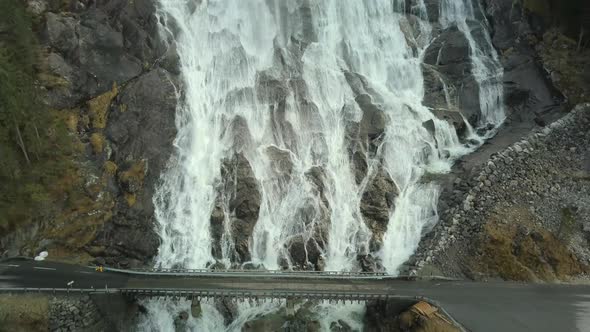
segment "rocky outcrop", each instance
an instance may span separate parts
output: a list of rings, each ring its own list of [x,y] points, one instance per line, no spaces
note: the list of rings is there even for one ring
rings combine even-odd
[[[455,26],[451,26],[441,32],[426,50],[424,60],[423,71],[425,78],[425,105],[436,110],[456,111],[460,110],[470,123],[476,124],[480,117],[479,92],[478,84],[473,75],[470,55],[471,51],[469,43],[464,33]],[[447,99],[452,104],[454,100],[456,104],[450,110],[447,104]]]
[[[153,3],[149,1],[141,1],[131,6],[124,1],[110,0],[97,5],[83,1],[67,9],[72,10],[68,15],[62,8],[44,13],[45,22],[43,32],[43,40],[49,48],[48,60],[50,72],[63,80],[59,87],[47,87],[48,103],[54,108],[70,108],[76,106],[81,101],[108,91],[114,82],[120,83],[126,82],[142,73],[146,65],[151,66],[158,56],[153,48],[157,41],[153,38],[156,25]]]
[[[213,242],[213,256],[219,259],[228,258],[233,262],[242,263],[250,260],[251,256],[249,249],[249,245],[253,230],[259,215],[261,200],[261,194],[257,180],[252,170],[250,163],[242,153],[238,153],[231,158],[224,161],[221,168],[222,188],[219,193],[228,193],[228,197],[219,197],[211,218],[211,226]],[[225,241],[229,241],[229,257],[222,257],[223,253],[221,247],[225,245]],[[225,225],[226,221],[230,225]]]
[[[118,252],[123,256],[142,261],[155,255],[159,241],[154,229],[154,208],[152,199],[157,182],[168,160],[176,133],[174,118],[176,106],[176,90],[172,75],[159,67],[129,82],[113,103],[109,113],[109,120],[105,130],[107,143],[104,151],[98,158],[117,166],[117,170],[110,182],[110,188],[117,198],[112,220],[105,227],[95,244],[105,247],[107,251]]]
[[[174,58],[159,37],[154,1],[144,0],[130,2],[119,0],[93,1],[61,1],[31,0],[26,3],[39,32],[40,45],[38,69],[39,88],[47,105],[68,130],[75,146],[75,168],[68,177],[63,202],[56,203],[55,216],[47,217],[23,237],[19,229],[1,239],[2,245],[10,253],[34,254],[38,250],[45,249],[70,259],[87,262],[94,257],[98,263],[128,267],[146,264],[156,252],[159,242],[154,230],[154,210],[152,199],[154,189],[172,151],[172,142],[176,134],[174,118],[177,100],[177,83]]]
[[[391,215],[394,211],[394,201],[399,192],[397,187],[387,172],[383,167],[379,167],[366,187],[361,199],[360,211],[366,224],[372,232],[373,236],[371,240],[371,251],[378,251],[382,245],[383,235],[385,234]]]
[[[542,38],[541,26],[536,25],[539,21],[534,18],[534,14],[525,10],[520,3],[509,0],[485,0],[486,12],[494,29],[492,33],[492,41],[500,55],[500,60],[504,68],[504,92],[507,107],[511,113],[510,121],[522,122],[537,119],[537,122],[552,121],[554,112],[559,109],[563,101],[563,96],[554,86],[548,74],[544,69],[536,47],[537,41]]]

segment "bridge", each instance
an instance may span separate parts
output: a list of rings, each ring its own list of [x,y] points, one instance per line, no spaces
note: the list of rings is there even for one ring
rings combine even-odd
[[[404,302],[426,300],[444,309],[469,331],[590,331],[590,284],[531,284],[507,282],[474,282],[442,279],[416,280],[397,278],[380,273],[311,272],[171,270],[135,271],[108,269],[98,273],[94,268],[44,261],[20,260],[0,261],[0,292],[87,293],[127,294],[136,297],[174,298],[183,297],[198,300],[217,298],[235,298],[240,300],[265,301],[280,299],[322,300],[345,303],[361,301],[384,300]]]

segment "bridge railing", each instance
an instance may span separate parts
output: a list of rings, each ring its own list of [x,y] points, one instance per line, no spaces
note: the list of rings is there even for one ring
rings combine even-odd
[[[111,294],[120,293],[120,289],[116,288],[52,288],[38,288],[26,287],[16,288],[0,288],[0,293],[28,293],[32,294],[36,293],[63,294],[63,293],[75,295],[76,294],[100,293],[104,294],[105,293]]]
[[[232,269],[183,269],[161,268],[141,268],[127,269],[105,268],[108,271],[128,273],[162,274],[245,274],[249,274],[266,275],[270,276],[275,275],[288,275],[295,276],[299,275],[314,276],[330,276],[353,277],[370,277],[393,276],[384,272],[360,272],[338,271],[302,271],[280,270],[254,270]]]
[[[173,289],[157,288],[153,289],[141,288],[22,288],[0,288],[0,293],[39,294],[69,295],[102,294],[119,294],[130,295],[135,297],[158,298],[170,298],[174,299],[183,298],[191,300],[230,299],[234,299],[240,301],[253,301],[296,300],[325,300],[331,303],[336,302],[362,302],[376,300],[386,300],[391,299],[412,301],[422,297],[406,296],[383,293],[353,292],[323,291],[299,291],[293,290],[285,291],[259,290],[255,291],[223,289],[209,289],[205,290],[193,289]]]
[[[138,297],[161,298],[184,298],[192,300],[201,300],[230,298],[243,301],[248,300],[258,301],[287,299],[290,300],[327,300],[331,302],[362,302],[376,300],[386,300],[390,299],[407,300],[417,300],[419,297],[382,293],[354,292],[322,291],[298,291],[294,290],[284,291],[275,291],[263,290],[257,291],[239,290],[217,289],[197,290],[199,289],[151,289],[123,288],[119,291],[124,294],[132,295]]]

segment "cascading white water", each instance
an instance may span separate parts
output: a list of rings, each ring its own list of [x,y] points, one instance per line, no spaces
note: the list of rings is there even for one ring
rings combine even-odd
[[[233,247],[229,213],[226,203],[221,257],[213,258],[210,217],[217,200],[223,202],[229,194],[220,186],[222,161],[239,152],[249,161],[261,195],[260,209],[249,246],[252,262],[273,270],[292,265],[288,245],[297,238],[311,239],[319,232],[325,232],[324,243],[318,245],[327,270],[354,270],[357,255],[369,252],[371,233],[360,212],[360,202],[368,180],[381,166],[399,189],[380,253],[382,264],[391,274],[415,251],[424,228],[437,222],[438,187],[420,183],[423,174],[447,172],[455,158],[470,151],[461,145],[453,127],[446,122],[438,119],[423,105],[424,87],[421,65],[423,52],[432,38],[423,1],[414,1],[412,22],[404,15],[406,0],[396,0],[159,0],[159,13],[163,34],[174,36],[180,61],[183,95],[177,111],[178,134],[175,144],[177,151],[155,197],[156,213],[162,240],[156,264],[166,267],[204,268],[216,260],[230,264]],[[365,154],[369,167],[365,180],[357,184],[350,154],[349,126],[363,119],[363,111],[355,100],[356,96],[345,73],[361,74],[372,90],[372,96],[385,115],[385,128],[375,155]],[[488,61],[466,27],[473,13],[447,5],[454,0],[447,0],[441,6],[443,27],[456,23],[468,37],[471,46],[474,71],[479,84],[484,120],[497,125],[503,117],[493,100],[502,96],[484,78],[493,73],[483,63]],[[241,323],[257,314],[278,308],[274,306],[255,307],[239,305],[240,318],[228,328],[212,304],[203,303],[202,319],[191,319],[187,327],[192,330],[239,330]],[[146,330],[173,330],[172,315],[188,308],[189,303],[151,302],[145,305],[152,314],[139,328]],[[275,95],[273,87],[261,92],[260,81],[263,76],[285,83],[285,96],[281,104],[264,94]],[[291,165],[287,177],[278,170],[269,148],[285,155]],[[335,318],[346,319],[351,309],[323,307]],[[322,186],[321,195],[309,174],[320,175]],[[435,130],[431,133],[422,125],[431,120]],[[237,120],[244,124],[238,133],[233,125]],[[236,147],[237,135],[243,141]]]
[[[487,32],[487,22],[480,7],[480,3],[476,1],[477,8],[474,8],[474,2],[471,0],[441,0],[440,11],[440,22],[444,29],[455,24],[465,36],[469,44],[471,53],[472,69],[473,74],[478,84],[479,90],[479,98],[481,110],[481,117],[479,126],[484,127],[488,125],[497,126],[501,124],[505,119],[503,88],[502,80],[503,76],[503,68],[498,59],[497,53],[493,46],[492,42],[488,33],[481,34],[482,40],[477,42],[472,31],[477,27],[482,29]],[[482,17],[480,21],[476,19],[476,13],[480,13]]]

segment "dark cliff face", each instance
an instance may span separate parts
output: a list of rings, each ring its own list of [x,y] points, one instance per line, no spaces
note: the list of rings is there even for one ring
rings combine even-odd
[[[121,0],[63,1],[31,0],[26,3],[39,41],[40,57],[37,75],[42,79],[37,87],[48,109],[66,119],[70,135],[78,148],[78,153],[74,156],[76,173],[75,186],[81,189],[63,192],[64,199],[53,203],[59,209],[33,225],[14,230],[2,236],[0,246],[9,255],[23,254],[32,255],[43,248],[64,259],[87,261],[96,257],[97,262],[123,266],[145,264],[155,255],[159,242],[154,230],[154,211],[152,197],[160,175],[165,167],[173,148],[172,142],[176,134],[175,114],[178,85],[174,61],[166,57],[167,48],[159,36],[154,0],[137,0],[132,2]]]
[[[72,2],[69,7],[70,12],[46,13],[45,40],[52,51],[75,73],[69,90],[48,93],[49,100],[54,101],[55,107],[68,107],[85,102],[88,98],[95,100],[111,92],[109,97],[97,103],[87,102],[91,125],[79,129],[82,136],[89,135],[93,150],[88,159],[98,167],[109,173],[103,190],[111,194],[114,202],[110,217],[96,233],[96,238],[84,247],[100,263],[125,266],[145,264],[155,255],[159,243],[154,227],[154,209],[152,198],[158,180],[173,149],[172,143],[176,133],[174,118],[175,113],[177,82],[176,76],[159,65],[165,57],[166,47],[159,37],[154,1],[150,0],[129,1],[115,0]],[[118,86],[116,93],[113,85]],[[95,141],[105,142],[98,145]]]
[[[533,118],[542,118],[559,109],[564,101],[563,95],[556,88],[544,68],[539,55],[532,40],[539,33],[542,28],[535,24],[535,14],[529,12],[519,4],[506,0],[488,0],[484,1],[486,12],[493,27],[492,42],[501,55],[500,59],[505,70],[504,79],[504,86],[506,103],[512,114],[511,119],[518,122]]]

